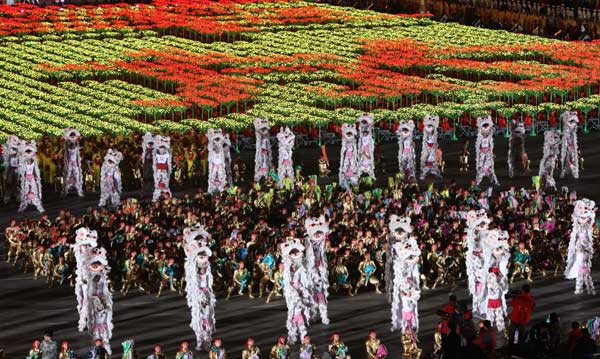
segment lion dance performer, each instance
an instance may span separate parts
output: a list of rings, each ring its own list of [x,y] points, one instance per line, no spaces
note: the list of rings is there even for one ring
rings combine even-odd
[[[325,245],[325,239],[329,232],[329,227],[328,222],[323,215],[317,218],[307,218],[305,222],[305,227],[308,238],[305,242],[306,246],[306,265],[311,283],[314,301],[312,310],[320,315],[322,323],[328,326],[329,322],[327,308],[327,302],[329,282],[328,263]]]
[[[85,281],[87,269],[86,266],[87,259],[91,256],[92,249],[97,246],[97,232],[89,230],[90,229],[84,227],[77,229],[75,243],[73,246],[73,250],[76,263],[75,274],[75,291],[77,302],[77,308],[79,315],[78,328],[80,332],[85,330],[87,323],[87,316],[88,312],[84,310],[84,301],[87,291],[87,282]]]
[[[153,133],[148,132],[143,135],[142,141],[142,191],[144,197],[149,197],[153,194],[154,190],[154,143],[155,141]]]
[[[285,128],[281,128],[277,136],[279,148],[278,165],[278,175],[279,187],[282,188],[285,186],[286,179],[289,179],[290,183],[294,183],[295,179],[292,156],[295,138],[294,134],[287,125]]]
[[[500,332],[505,331],[506,302],[505,296],[509,289],[508,278],[508,263],[510,256],[510,248],[508,242],[508,232],[495,229],[484,232],[483,236],[484,272],[484,285],[479,307],[481,313],[485,313],[486,319],[491,321]]]
[[[523,121],[519,120],[511,120],[510,124],[511,128],[508,153],[508,163],[509,177],[514,178],[515,167],[517,163],[521,162],[523,171],[526,174],[529,170],[528,162],[529,162],[525,148],[525,125]]]
[[[420,179],[423,180],[429,175],[437,177],[441,177],[440,166],[438,159],[438,138],[439,116],[426,115],[423,120],[423,137],[421,157],[420,165],[421,169]]]
[[[122,190],[122,185],[121,172],[119,166],[119,164],[123,158],[122,153],[110,148],[104,158],[104,161],[101,168],[101,181],[100,185],[101,193],[99,204],[100,208],[106,206],[108,200],[113,206],[120,205],[120,198]]]
[[[577,130],[579,121],[577,112],[573,111],[567,111],[562,113],[561,118],[563,125],[561,152],[561,169],[562,167],[560,178],[563,178],[570,172],[575,179],[579,179],[579,155],[577,137]]]
[[[64,152],[63,186],[62,196],[65,197],[70,191],[74,189],[79,197],[84,197],[83,188],[83,177],[81,163],[80,146],[79,141],[81,136],[78,130],[73,128],[66,128],[64,132],[65,147]]]
[[[340,158],[339,179],[340,186],[346,189],[350,187],[358,184],[359,177],[357,145],[356,140],[357,131],[354,125],[346,123],[342,125],[342,142]]]
[[[375,146],[373,136],[373,117],[367,113],[360,115],[357,121],[359,129],[358,148],[358,178],[364,173],[375,180],[374,150]]]
[[[254,122],[256,141],[255,166],[254,181],[258,182],[267,176],[272,164],[272,152],[270,138],[270,125],[267,119],[256,118]]]
[[[154,138],[155,140],[153,164],[154,184],[153,201],[158,201],[163,194],[164,193],[171,195],[170,184],[170,178],[172,171],[172,158],[170,141],[170,137],[164,137],[157,134]]]
[[[227,184],[227,175],[225,159],[224,145],[225,139],[222,133],[221,129],[209,129],[206,134],[208,139],[208,152],[209,150],[208,159],[209,166],[208,185],[208,193],[222,192]]]
[[[565,275],[566,279],[576,279],[575,295],[583,293],[584,285],[588,294],[594,295],[596,294],[591,273],[592,258],[594,254],[593,231],[593,226],[597,209],[595,202],[588,199],[584,199],[575,201],[574,210],[572,216],[573,226],[571,231]]]
[[[404,175],[404,179],[409,182],[416,182],[416,174],[415,151],[413,138],[415,125],[412,120],[400,120],[397,131],[397,135],[399,147],[398,157],[399,167],[399,171]]]
[[[231,165],[232,165],[231,152],[232,145],[229,133],[224,133],[224,142],[223,146],[224,160],[226,176],[228,186],[233,186],[233,177]]]
[[[185,264],[186,295],[188,306],[191,310],[191,314],[192,318],[190,326],[195,331],[197,342],[197,350],[203,349],[208,350],[211,344],[212,336],[215,326],[215,309],[216,299],[212,288],[213,280],[209,259],[212,254],[211,250],[207,247],[202,245],[195,239],[198,234],[207,233],[202,227],[197,226],[193,228],[186,228],[184,231],[184,250],[186,255]]]
[[[37,148],[35,140],[28,141],[22,140],[19,147],[19,165],[18,170],[20,186],[20,205],[18,211],[23,212],[30,205],[35,206],[38,211],[43,213],[44,209],[41,202],[42,196],[41,178],[37,158]]]
[[[398,236],[398,240],[393,244],[393,248],[395,255],[393,264],[394,274],[392,301],[392,331],[399,330],[404,332],[408,331],[414,336],[416,341],[416,335],[419,326],[418,317],[418,301],[420,297],[420,282],[419,263],[421,252],[414,237],[409,236],[412,230],[410,217],[398,217],[394,215],[390,217],[390,232]]]
[[[488,177],[494,185],[499,185],[499,183],[494,170],[494,141],[493,137],[495,129],[494,125],[490,116],[477,117],[477,124],[478,132],[476,142],[476,169],[477,173],[476,178],[476,184],[479,185],[484,177]]]
[[[304,246],[296,242],[288,242],[282,246],[283,261],[284,265],[283,283],[283,290],[288,310],[287,322],[288,336],[288,340],[290,344],[294,344],[305,336],[309,325],[310,309],[312,306],[312,296],[310,292],[310,279],[304,264]]]
[[[559,157],[560,133],[556,130],[545,130],[544,135],[543,156],[539,168],[539,176],[542,184],[546,188],[556,189],[556,182],[554,178],[554,172],[557,161]]]
[[[19,148],[21,141],[17,136],[9,135],[7,139],[6,143],[2,145],[2,153],[4,162],[6,167],[5,168],[3,177],[4,193],[4,205],[8,204],[12,198],[19,199]]]
[[[92,336],[94,340],[102,340],[103,346],[110,355],[111,351],[109,342],[112,336],[113,325],[112,321],[113,313],[113,305],[112,294],[109,289],[108,282],[108,276],[110,269],[106,256],[106,250],[103,248],[92,248],[90,251],[85,263],[84,280],[86,284],[82,310],[86,312],[86,324],[88,331]]]
[[[467,275],[468,289],[472,297],[472,306],[473,310],[477,315],[479,312],[479,305],[484,285],[484,257],[483,253],[482,240],[491,222],[484,208],[477,211],[469,211],[467,214],[466,243],[466,271]]]

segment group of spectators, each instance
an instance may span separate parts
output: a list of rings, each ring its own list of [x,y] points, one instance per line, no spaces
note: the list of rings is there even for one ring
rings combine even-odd
[[[495,0],[427,0],[427,10],[433,14],[436,19],[445,22],[458,22],[463,24],[522,33],[567,40],[585,40],[589,41],[600,37],[600,3],[596,1],[571,1],[567,2],[549,1]]]
[[[600,2],[596,0],[582,0],[574,1],[552,0],[527,1],[519,0],[326,0],[333,4],[394,13],[431,13],[434,19],[444,22],[456,22],[466,25],[505,30],[511,32],[535,35],[566,40],[580,40],[589,41],[600,37]]]

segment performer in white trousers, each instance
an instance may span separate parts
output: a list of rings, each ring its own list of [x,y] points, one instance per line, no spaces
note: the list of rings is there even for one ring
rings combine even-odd
[[[586,198],[575,201],[572,217],[572,228],[569,242],[567,263],[564,276],[568,279],[576,279],[575,295],[583,293],[584,286],[588,294],[594,295],[596,294],[591,273],[592,261],[594,253],[593,232],[593,227],[595,220],[595,214],[597,210],[595,202]]]
[[[78,130],[73,128],[68,128],[64,130],[64,138],[65,142],[63,167],[63,187],[62,196],[66,197],[71,190],[75,190],[79,197],[84,197],[83,188],[83,176],[81,164],[80,144],[79,143],[81,136]]]
[[[357,132],[354,125],[346,123],[342,125],[342,142],[340,158],[339,175],[339,183],[342,188],[348,188],[357,185],[359,178],[357,145],[356,138]]]
[[[258,182],[267,176],[272,164],[272,152],[270,138],[270,125],[267,119],[256,118],[254,122],[256,141],[255,166],[254,181]]]
[[[121,173],[119,165],[123,157],[121,153],[117,150],[109,149],[106,155],[105,155],[103,164],[101,168],[101,174],[100,183],[101,195],[99,203],[99,207],[104,207],[109,202],[114,206],[120,205],[120,198],[122,190],[122,184]]]
[[[277,135],[279,151],[278,162],[278,184],[280,188],[284,188],[286,179],[289,179],[290,183],[294,185],[295,179],[292,156],[293,154],[293,149],[295,142],[295,136],[288,126],[284,128],[282,127]]]
[[[394,255],[393,266],[394,273],[392,299],[392,331],[400,330],[404,333],[409,332],[414,339],[419,329],[418,310],[418,302],[421,293],[420,286],[420,277],[419,264],[421,252],[415,238],[410,235],[412,230],[410,217],[399,217],[393,214],[390,218],[390,235],[396,236],[393,246]]]
[[[529,169],[527,164],[528,160],[527,154],[525,150],[525,125],[523,121],[519,120],[511,120],[510,123],[511,129],[509,141],[508,158],[509,177],[514,178],[515,167],[518,163],[522,164],[523,173],[527,174]]]
[[[170,137],[164,137],[157,134],[154,138],[153,172],[154,178],[154,184],[153,201],[155,202],[159,200],[164,193],[171,196],[170,183],[170,179],[172,171],[172,158],[170,142]]]
[[[472,297],[472,308],[475,315],[479,315],[484,314],[479,312],[479,305],[485,284],[484,281],[484,264],[483,239],[489,228],[491,221],[484,209],[476,211],[470,211],[467,213],[466,230],[466,269],[469,293]]]
[[[283,278],[283,292],[288,310],[287,322],[286,324],[288,331],[288,343],[294,344],[300,341],[306,335],[309,324],[310,314],[310,309],[312,306],[312,296],[310,290],[310,279],[304,263],[304,246],[297,242],[289,242],[282,245],[282,251],[284,267]]]
[[[357,120],[359,130],[358,145],[358,178],[364,174],[374,179],[375,179],[374,149],[375,145],[373,137],[373,125],[374,121],[371,115],[364,113]]]
[[[76,230],[75,244],[73,246],[73,252],[76,260],[75,277],[75,291],[77,302],[77,309],[79,314],[78,327],[79,331],[82,332],[86,329],[88,318],[88,311],[84,309],[84,301],[86,300],[87,290],[87,284],[86,280],[87,276],[87,269],[86,264],[93,250],[97,245],[97,231],[92,231],[85,227],[83,227]]]
[[[9,203],[11,199],[20,200],[19,189],[19,147],[22,141],[16,136],[10,134],[7,139],[6,143],[2,145],[2,154],[5,165],[4,175],[3,173],[4,195],[4,203],[5,205]]]
[[[573,111],[567,111],[562,113],[560,119],[563,125],[562,135],[561,156],[561,173],[560,178],[564,178],[569,173],[577,180],[579,177],[579,153],[577,137],[577,132],[579,121],[577,112]]]
[[[482,181],[484,177],[488,177],[492,184],[499,185],[499,183],[495,173],[494,164],[494,137],[495,128],[491,116],[477,117],[477,124],[478,132],[476,142],[476,184],[479,185]]]
[[[208,155],[208,193],[222,192],[228,183],[225,159],[225,149],[224,151],[225,138],[222,133],[221,129],[209,129],[207,132],[209,154]]]
[[[305,228],[307,236],[305,241],[306,253],[306,265],[308,272],[314,299],[312,310],[314,316],[319,315],[323,324],[329,325],[328,310],[328,294],[329,282],[328,261],[325,246],[325,240],[329,233],[329,224],[323,215],[317,218],[307,218],[305,221]]]
[[[423,137],[421,157],[421,163],[420,161],[421,170],[420,179],[423,180],[428,176],[433,176],[437,178],[441,177],[440,165],[438,162],[438,137],[439,117],[432,115],[426,115],[423,120],[424,127],[423,128]]]
[[[554,178],[554,171],[559,157],[560,145],[561,141],[560,136],[560,131],[549,129],[544,132],[544,139],[543,156],[539,166],[539,175],[541,183],[544,188],[556,189],[556,182]]]
[[[486,231],[483,237],[484,269],[484,285],[479,307],[480,313],[485,314],[487,320],[490,320],[496,327],[499,332],[505,331],[506,303],[505,296],[509,289],[508,274],[508,262],[510,258],[510,248],[508,242],[508,232],[496,229]]]
[[[416,172],[415,151],[413,138],[415,125],[412,120],[400,120],[397,132],[397,136],[399,148],[398,156],[399,170],[403,175],[406,182],[416,182]]]
[[[41,213],[45,212],[42,204],[42,195],[41,178],[37,160],[37,148],[35,140],[30,141],[22,140],[19,146],[19,168],[18,168],[20,187],[20,204],[18,212],[22,212],[26,210],[29,205],[33,205]]]
[[[199,242],[190,234],[198,231],[198,229],[187,228],[184,232],[185,237],[184,246],[184,251],[186,255],[185,264],[186,295],[188,307],[190,308],[192,317],[190,327],[195,331],[197,342],[197,350],[209,350],[212,340],[212,334],[215,329],[215,311],[216,299],[212,288],[213,280],[209,259],[212,254],[211,250],[205,246],[201,246]],[[205,232],[202,227],[201,231]]]
[[[93,248],[90,253],[86,261],[86,268],[84,282],[86,283],[85,294],[83,301],[83,310],[87,312],[87,328],[94,340],[101,339],[104,347],[110,355],[111,352],[110,341],[112,335],[113,325],[112,321],[113,313],[113,305],[112,294],[109,289],[108,284],[108,275],[110,271],[106,257],[106,250],[103,248]]]

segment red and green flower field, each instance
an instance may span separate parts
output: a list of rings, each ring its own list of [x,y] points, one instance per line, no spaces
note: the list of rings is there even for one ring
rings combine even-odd
[[[123,4],[95,7],[66,7],[0,6],[0,140],[13,133],[29,139],[45,134],[59,135],[65,127],[78,127],[84,135],[91,136],[105,133],[126,134],[131,132],[204,130],[215,126],[240,132],[250,127],[255,117],[268,117],[273,123],[319,127],[354,120],[359,112],[370,111],[382,124],[389,125],[401,119],[419,119],[429,112],[442,116],[448,128],[484,113],[491,113],[495,120],[501,121],[512,116],[525,116],[531,121],[555,121],[562,109],[579,110],[585,119],[596,114],[600,101],[600,43],[565,42],[436,22],[422,16],[393,15],[298,1],[229,1],[155,0],[152,4],[138,5]]]

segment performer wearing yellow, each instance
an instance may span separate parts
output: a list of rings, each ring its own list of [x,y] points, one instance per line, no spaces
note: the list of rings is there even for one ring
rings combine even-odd
[[[376,293],[380,294],[381,292],[379,288],[380,284],[379,278],[375,274],[377,268],[375,263],[370,257],[370,253],[364,253],[364,259],[359,264],[358,269],[360,274],[360,278],[355,287],[354,294],[356,295],[358,291],[359,287],[367,287],[369,283],[375,286]]]

